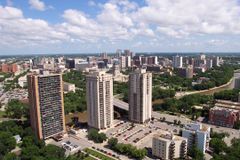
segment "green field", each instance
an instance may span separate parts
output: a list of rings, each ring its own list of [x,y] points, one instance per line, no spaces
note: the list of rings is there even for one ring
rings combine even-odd
[[[87,152],[87,153],[92,155],[102,160],[115,160],[115,159],[108,156],[97,151],[93,150],[89,148],[87,148],[83,151]]]

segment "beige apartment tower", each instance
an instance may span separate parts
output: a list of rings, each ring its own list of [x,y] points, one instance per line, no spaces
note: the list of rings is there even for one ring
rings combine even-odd
[[[129,120],[133,122],[139,123],[143,123],[147,122],[151,119],[152,105],[152,74],[145,71],[147,70],[144,69],[139,69],[132,73],[130,73],[129,80]]]
[[[100,72],[93,72],[86,76],[86,89],[87,95],[86,93],[87,104],[88,124],[88,126],[94,128],[99,129],[99,130],[108,128],[112,126],[113,120],[113,116],[114,112],[113,107],[113,79],[111,74],[107,74],[103,71],[98,71]]]
[[[65,124],[64,109],[63,92],[62,77],[60,74],[44,75],[30,74],[27,76],[28,84],[28,89],[30,109],[30,114],[31,126],[34,132],[39,139],[45,139],[59,135],[62,135],[65,131]]]
[[[179,158],[185,159],[187,155],[187,139],[182,137],[178,136],[168,133],[169,134],[163,134],[157,135],[159,134],[154,135],[153,139],[152,140],[152,154],[157,157],[163,160],[171,160]]]

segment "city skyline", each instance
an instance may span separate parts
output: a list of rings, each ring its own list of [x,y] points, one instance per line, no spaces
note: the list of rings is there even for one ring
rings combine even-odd
[[[111,0],[103,0],[97,1],[92,0],[77,2],[72,0],[60,3],[56,1],[38,0],[21,1],[11,0],[0,0],[0,32],[2,39],[0,42],[0,55],[10,55],[61,53],[88,53],[115,52],[117,48],[126,49],[130,49],[136,52],[236,52],[240,49],[239,38],[239,14],[240,10],[239,1],[235,0],[221,0],[221,4],[218,0],[212,0],[207,3],[204,1],[198,1],[198,5],[193,1],[186,0],[182,1],[134,0],[125,0],[121,1]]]

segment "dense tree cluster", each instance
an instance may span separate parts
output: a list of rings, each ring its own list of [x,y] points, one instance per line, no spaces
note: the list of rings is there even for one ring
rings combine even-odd
[[[163,86],[168,87],[175,90],[191,90],[192,88],[192,79],[189,79],[181,77],[177,75],[172,75],[174,76],[169,75],[165,75],[153,74],[153,86]]]
[[[72,155],[67,157],[65,157],[65,151],[64,149],[54,145],[45,145],[44,141],[40,140],[39,141],[35,135],[34,135],[32,130],[29,126],[29,124],[26,120],[25,122],[19,121],[5,121],[0,123],[0,159],[7,160],[86,160],[90,157],[89,156],[81,153],[77,153],[76,155]],[[10,152],[17,146],[16,141],[14,137],[12,136],[19,135],[22,139],[22,144],[21,142],[18,146],[22,149],[20,156],[19,154],[18,156]]]
[[[113,93],[114,95],[121,94],[122,94],[123,98],[122,99],[123,101],[128,102],[128,83],[126,82],[118,82],[114,81],[113,86]]]
[[[168,111],[177,113],[181,113],[185,114],[192,115],[193,119],[194,119],[200,116],[206,116],[206,115],[208,112],[208,110],[198,110],[193,107],[195,105],[199,105],[213,102],[213,98],[212,96],[196,94],[192,94],[194,95],[187,95],[179,99],[174,98],[168,99],[165,100],[164,103],[160,104],[157,104],[153,105],[153,110],[158,111]]]
[[[154,87],[152,91],[152,99],[153,101],[159,99],[171,98],[174,97],[176,92],[174,91],[176,90],[170,89],[163,89],[156,87]]]
[[[75,94],[74,92],[70,92],[64,95],[64,104],[65,114],[77,112],[82,112],[86,110],[86,96],[85,92],[84,92],[80,90],[76,90]]]
[[[213,97],[212,96],[196,94],[192,94],[194,95],[187,95],[179,99],[171,98],[173,99],[166,99],[164,103],[163,104],[159,104],[153,105],[153,109],[157,111],[157,110],[161,110],[173,112],[179,113],[190,114],[194,114],[198,112],[192,107],[195,105],[205,104],[213,101]]]
[[[238,98],[240,90],[238,89],[233,89],[231,90],[225,90],[215,93],[214,94],[214,99],[231,100],[229,101],[232,101],[237,102],[238,100]]]
[[[200,84],[198,84],[194,86],[193,87],[194,90],[202,90],[211,88],[225,84],[230,81],[230,80],[233,76],[234,75],[234,71],[235,67],[230,65],[224,65],[220,67],[216,67],[203,73],[204,72],[199,72],[195,78],[196,79],[200,77],[204,77],[209,78],[209,80],[204,82]]]
[[[19,100],[14,99],[10,101],[7,105],[5,109],[7,117],[15,119],[21,119],[23,117],[27,117],[28,113],[29,109],[28,111],[28,106],[25,104],[19,101]]]
[[[81,71],[71,70],[71,71],[65,74],[63,74],[63,81],[66,82],[70,83],[75,84],[76,87],[82,90],[85,90],[86,86],[85,87],[86,83],[85,76]]]
[[[0,78],[0,82],[2,82],[7,78],[9,78],[14,75],[12,73],[8,73],[0,72],[1,77]]]
[[[92,140],[96,143],[103,143],[106,139],[107,141],[107,136],[103,133],[99,133],[96,129],[90,129],[88,133],[88,139],[91,140]]]
[[[71,70],[71,71],[63,75],[63,81],[70,83],[75,84],[76,88],[76,92],[70,92],[64,95],[64,102],[65,114],[76,112],[82,112],[86,110],[86,86],[85,75],[80,71]]]
[[[192,157],[192,160],[204,160],[204,155],[202,151],[197,148],[197,146],[193,145],[195,146],[192,146],[188,153],[189,156]]]
[[[216,67],[205,72],[197,72],[197,74],[191,79],[181,77],[176,74],[172,76],[170,75],[164,75],[154,74],[153,77],[153,86],[157,86],[159,85],[163,86],[168,87],[177,91],[184,90],[203,90],[211,88],[225,84],[230,81],[230,80],[233,76],[234,72],[234,69],[237,69],[239,66],[228,65],[224,65],[220,67]],[[192,86],[192,82],[193,80],[197,81],[196,80],[201,77],[205,77],[210,79],[208,81],[204,81],[200,84],[195,84],[197,85]]]
[[[230,147],[227,147],[223,140],[218,138],[213,138],[210,143],[210,147],[212,147],[214,151],[212,160],[227,160],[225,159],[231,160],[235,160],[240,159],[240,139],[232,139],[231,143],[232,143]]]
[[[123,154],[127,156],[132,157],[132,158],[141,160],[142,159],[146,156],[147,152],[146,149],[138,149],[134,146],[133,146],[130,144],[128,144],[118,143],[118,140],[116,138],[112,138],[108,140],[108,144],[109,148],[121,154]]]

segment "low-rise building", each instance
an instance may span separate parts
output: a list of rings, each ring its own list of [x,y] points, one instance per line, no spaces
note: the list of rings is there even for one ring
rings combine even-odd
[[[214,107],[210,109],[209,114],[209,123],[212,124],[227,127],[234,127],[234,125],[238,120],[239,122],[240,114],[240,104],[239,102],[235,102],[223,100],[217,100]]]
[[[63,87],[65,93],[71,92],[75,92],[75,84],[71,84],[71,83],[64,82]]]
[[[218,106],[211,108],[209,112],[209,123],[212,124],[220,126],[228,127],[233,128],[236,121],[237,122],[239,119],[239,111],[234,109],[225,108],[217,107]]]
[[[152,154],[157,157],[162,159],[163,160],[170,160],[178,158],[185,158],[187,154],[187,138],[185,138],[168,133],[168,134],[155,134],[152,140]]]
[[[23,88],[24,87],[28,86],[27,85],[27,76],[26,75],[21,77],[18,79],[18,85]]]
[[[204,153],[206,153],[205,152],[209,145],[210,137],[210,127],[202,125],[203,124],[197,123],[193,123],[185,125],[185,127],[182,131],[182,137],[184,137],[188,139],[188,150],[189,150],[194,146],[195,146]]]

